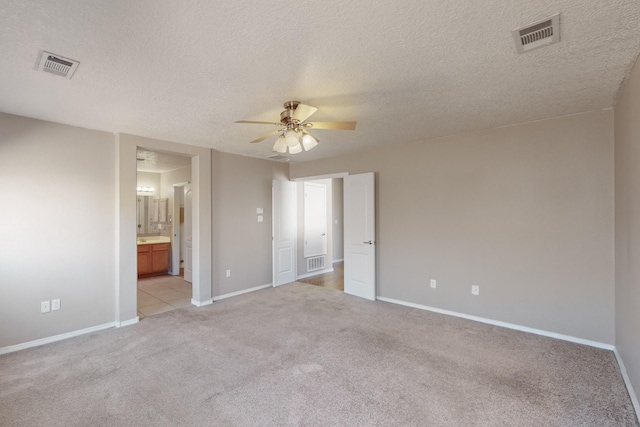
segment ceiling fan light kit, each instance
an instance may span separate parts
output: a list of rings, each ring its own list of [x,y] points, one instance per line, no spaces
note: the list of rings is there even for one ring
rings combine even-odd
[[[293,146],[289,146],[289,153],[292,154],[297,154],[303,151],[302,147],[299,142],[297,144]]]
[[[309,151],[318,145],[318,140],[308,133],[307,134],[306,132],[302,138],[302,144],[305,150],[305,151]]]
[[[277,139],[273,147],[273,151],[275,151],[283,154],[287,152],[287,146],[284,135],[282,133]]]
[[[284,154],[288,151],[291,154],[297,154],[303,151],[310,151],[318,145],[318,140],[306,130],[311,128],[341,130],[354,130],[357,122],[307,122],[306,120],[319,109],[319,108],[299,103],[299,101],[289,101],[284,103],[285,110],[280,114],[280,123],[270,122],[248,121],[236,121],[236,123],[263,124],[275,125],[280,128],[250,142],[254,143],[260,142],[273,136],[279,135],[271,151],[273,151]]]
[[[288,130],[285,135],[285,138],[286,144],[290,149],[300,145],[300,139],[297,131],[293,130]]]

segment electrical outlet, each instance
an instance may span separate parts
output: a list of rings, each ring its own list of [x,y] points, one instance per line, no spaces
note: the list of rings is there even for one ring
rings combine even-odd
[[[471,293],[474,295],[479,295],[479,285],[472,285],[471,289]]]
[[[50,312],[50,301],[45,301],[41,302],[41,313],[46,313]]]
[[[231,277],[231,271],[232,270],[228,269],[226,271],[226,276],[227,278]]]
[[[435,289],[437,285],[435,279],[431,279],[430,282],[430,287]]]
[[[51,301],[51,310],[53,311],[60,310],[60,299],[55,299]]]

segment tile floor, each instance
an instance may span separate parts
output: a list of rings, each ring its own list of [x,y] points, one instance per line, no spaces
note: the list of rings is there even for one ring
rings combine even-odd
[[[192,285],[179,276],[164,275],[166,276],[157,276],[138,280],[137,312],[140,319],[157,314],[173,310],[191,305]]]

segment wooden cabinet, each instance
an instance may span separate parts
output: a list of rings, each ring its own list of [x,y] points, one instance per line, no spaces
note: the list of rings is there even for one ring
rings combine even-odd
[[[138,245],[137,261],[138,271],[138,277],[139,277],[151,274],[151,245]]]
[[[170,243],[162,243],[156,244],[138,245],[137,249],[138,265],[138,277],[140,277],[163,274],[168,273],[170,262]]]

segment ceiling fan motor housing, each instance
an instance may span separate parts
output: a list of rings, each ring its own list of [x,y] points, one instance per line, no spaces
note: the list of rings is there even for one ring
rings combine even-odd
[[[284,125],[295,124],[293,121],[293,115],[297,106],[301,103],[298,101],[289,101],[284,103],[285,110],[281,112],[281,121]]]

